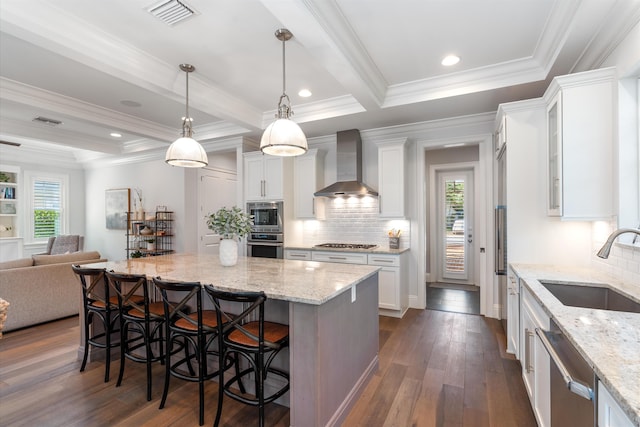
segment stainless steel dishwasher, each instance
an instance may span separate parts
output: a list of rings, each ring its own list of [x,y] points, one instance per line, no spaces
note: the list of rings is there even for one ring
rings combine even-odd
[[[551,427],[576,427],[595,426],[596,415],[595,392],[595,375],[592,369],[560,330],[555,322],[551,319],[549,332],[537,327],[536,332],[549,355],[551,360],[550,373]]]

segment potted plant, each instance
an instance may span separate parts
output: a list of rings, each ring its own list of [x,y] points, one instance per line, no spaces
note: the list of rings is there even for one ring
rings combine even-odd
[[[147,250],[150,251],[155,251],[156,249],[156,242],[154,238],[150,238],[152,239],[147,239]]]
[[[236,264],[238,255],[238,241],[250,233],[253,222],[253,216],[246,213],[236,206],[230,209],[224,207],[213,213],[209,213],[206,217],[208,228],[221,237],[219,252],[220,259],[222,266],[231,266]]]

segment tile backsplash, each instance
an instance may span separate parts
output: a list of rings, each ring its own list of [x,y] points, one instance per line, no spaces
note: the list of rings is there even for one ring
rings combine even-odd
[[[622,244],[614,243],[610,253],[609,258],[605,259],[594,257],[594,263],[597,269],[601,270],[614,277],[628,283],[635,284],[640,287],[640,246],[633,246],[629,244]]]
[[[351,243],[374,244],[384,247],[389,245],[388,232],[393,228],[401,230],[400,241],[400,248],[410,248],[410,222],[406,220],[394,220],[380,219],[378,199],[373,197],[351,197],[349,198],[341,198],[327,199],[325,206],[325,220],[319,221],[304,221],[304,245],[312,246],[316,244],[327,243]]]

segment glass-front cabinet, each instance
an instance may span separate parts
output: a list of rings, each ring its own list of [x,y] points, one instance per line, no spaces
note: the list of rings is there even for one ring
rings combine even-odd
[[[561,93],[558,93],[553,99],[547,109],[548,167],[547,179],[548,187],[548,193],[547,212],[549,216],[562,216],[562,207],[561,203],[562,197],[562,146],[561,123]]]

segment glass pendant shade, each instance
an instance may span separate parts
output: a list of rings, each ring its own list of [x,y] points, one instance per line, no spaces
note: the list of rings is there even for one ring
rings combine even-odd
[[[179,68],[186,73],[186,113],[183,119],[182,130],[182,136],[171,144],[166,153],[165,162],[173,166],[190,168],[203,167],[208,165],[208,158],[204,149],[196,140],[192,138],[192,120],[189,114],[189,74],[195,70],[195,67],[189,64],[180,64]]]
[[[288,119],[280,118],[269,125],[262,135],[260,146],[261,151],[266,154],[278,156],[295,156],[303,154],[308,150],[307,140],[301,128],[294,122]]]
[[[208,163],[208,157],[203,147],[195,140],[189,137],[181,137],[170,145],[166,153],[165,162],[173,166],[186,167],[205,167]]]

